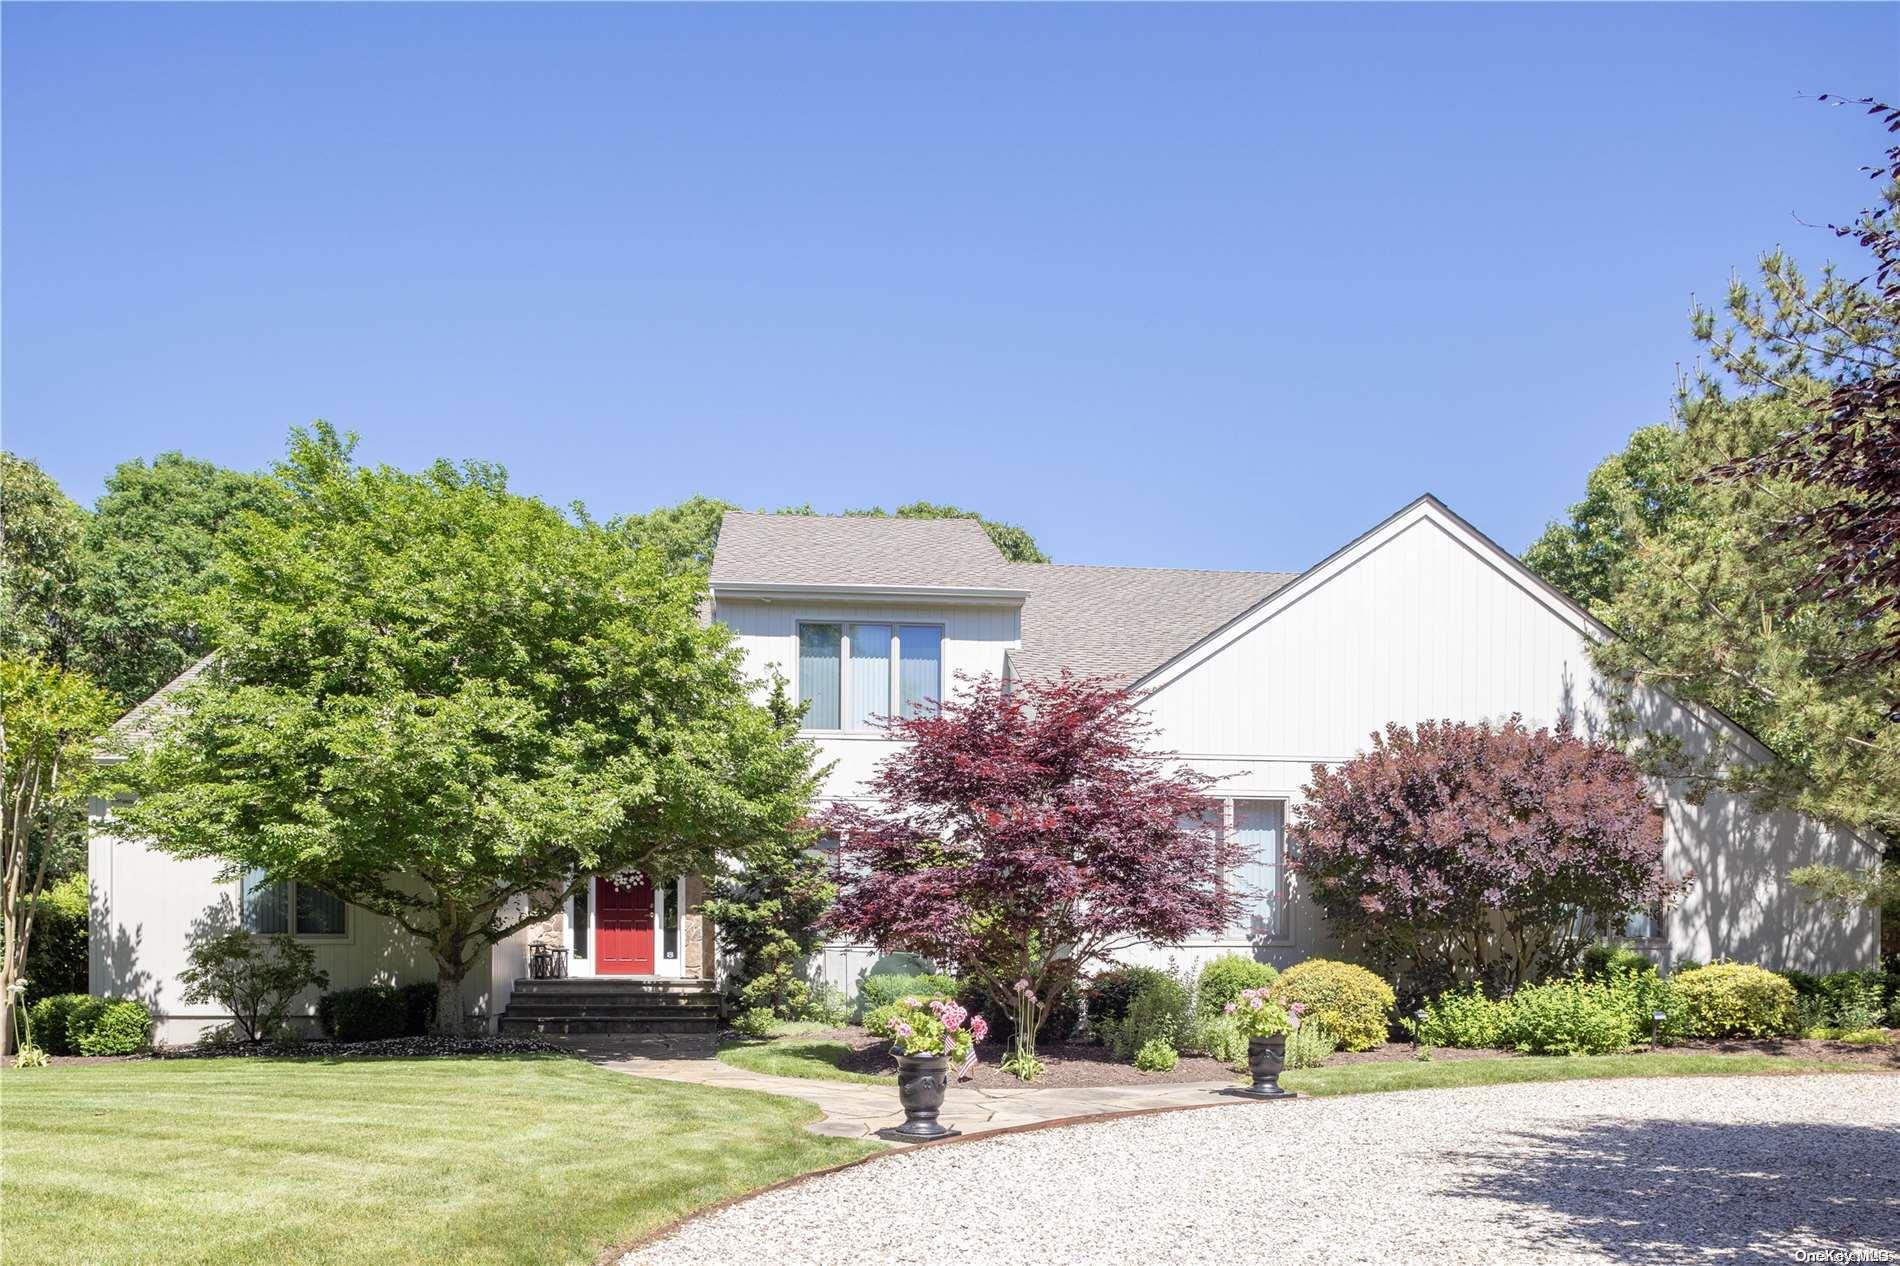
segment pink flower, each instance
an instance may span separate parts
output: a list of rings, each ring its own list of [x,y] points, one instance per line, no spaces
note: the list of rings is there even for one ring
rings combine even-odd
[[[1237,1004],[1234,1002],[1230,1002],[1224,1006],[1224,1012],[1231,1015],[1235,1013],[1237,1009]]]
[[[1258,1010],[1262,1008],[1263,1002],[1258,996],[1254,996],[1249,1000],[1251,1009]]]
[[[902,999],[902,1005],[911,1008],[917,1008],[923,1006],[922,1001],[919,997],[911,996]]]
[[[1030,988],[1030,982],[1025,978],[1021,978],[1015,982],[1014,989],[1018,993],[1028,993]]]
[[[907,1038],[913,1035],[914,1031],[911,1025],[902,1021],[897,1021],[892,1027],[895,1034],[901,1037]]]
[[[989,1030],[986,1019],[980,1015],[970,1019],[969,1028],[975,1042],[981,1042],[986,1038]],[[973,1053],[969,1062],[975,1062]]]
[[[1305,1004],[1298,1002],[1292,1002],[1288,1008],[1290,1015],[1296,1018],[1302,1015],[1305,1009]]]

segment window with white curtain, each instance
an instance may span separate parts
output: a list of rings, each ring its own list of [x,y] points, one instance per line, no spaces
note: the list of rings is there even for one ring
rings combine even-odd
[[[346,907],[342,900],[314,886],[287,880],[270,880],[262,870],[253,869],[245,874],[242,892],[243,924],[252,931],[265,934],[293,933],[299,937],[340,937],[346,935]]]
[[[1211,938],[1222,943],[1243,940],[1250,943],[1281,942],[1290,938],[1285,877],[1283,802],[1275,800],[1219,799],[1209,802],[1204,820],[1249,858],[1221,877],[1223,888],[1236,897],[1237,905],[1232,924]]]
[[[1240,914],[1230,932],[1252,941],[1273,941],[1285,938],[1283,875],[1283,813],[1281,801],[1233,800],[1230,808],[1234,843],[1249,856],[1235,871],[1242,904]]]
[[[934,714],[941,691],[943,630],[940,626],[865,622],[807,622],[799,624],[798,693],[807,706],[803,726],[809,730],[872,730],[883,717]]]

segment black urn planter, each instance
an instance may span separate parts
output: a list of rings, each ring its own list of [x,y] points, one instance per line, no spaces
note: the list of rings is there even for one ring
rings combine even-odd
[[[961,1132],[942,1125],[938,1118],[947,1087],[949,1060],[945,1055],[900,1055],[898,1059],[898,1094],[907,1118],[901,1126],[878,1131],[879,1137],[904,1142],[919,1142],[955,1136]]]
[[[1253,1083],[1248,1087],[1236,1090],[1232,1093],[1260,1099],[1296,1098],[1295,1093],[1279,1087],[1277,1079],[1285,1065],[1285,1034],[1269,1037],[1253,1037],[1249,1039],[1248,1062]]]

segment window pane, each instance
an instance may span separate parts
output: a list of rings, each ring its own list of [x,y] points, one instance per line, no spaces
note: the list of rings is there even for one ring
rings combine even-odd
[[[664,957],[669,960],[676,959],[679,953],[680,930],[679,887],[676,879],[669,879],[659,886],[664,903],[664,911],[662,924]]]
[[[573,911],[573,956],[577,959],[587,959],[590,940],[590,922],[589,899],[594,880],[590,878],[574,894],[572,905]]]
[[[311,886],[300,883],[295,886],[296,932],[300,935],[343,935],[345,931],[344,903],[338,898]]]
[[[902,626],[900,632],[900,701],[899,714],[903,716],[934,715],[937,709],[935,703],[941,696],[941,650],[942,630],[934,626]]]
[[[806,624],[800,626],[799,692],[808,706],[803,725],[811,729],[839,729],[841,724],[840,659],[841,629],[840,625]]]
[[[859,624],[851,626],[850,661],[850,729],[870,729],[873,718],[890,715],[892,630],[890,625]]]
[[[270,882],[264,871],[254,869],[245,874],[243,886],[243,920],[246,928],[266,935],[290,932],[289,909],[289,884],[284,881]]]
[[[1243,801],[1234,802],[1234,829],[1236,845],[1251,857],[1236,873],[1244,915],[1231,931],[1253,940],[1278,939],[1283,933],[1280,896],[1282,807],[1278,801]]]

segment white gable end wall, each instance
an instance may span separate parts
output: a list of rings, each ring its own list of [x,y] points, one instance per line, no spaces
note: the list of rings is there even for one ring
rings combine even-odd
[[[1608,708],[1603,685],[1589,658],[1592,624],[1442,507],[1426,500],[1413,506],[1150,678],[1150,708],[1162,745],[1208,773],[1231,776],[1222,794],[1296,801],[1314,763],[1343,761],[1367,747],[1370,732],[1429,719],[1500,721],[1517,712],[1532,726],[1553,726],[1568,716],[1579,733],[1601,732]],[[1703,961],[1721,954],[1775,966],[1822,970],[1871,964],[1877,954],[1877,920],[1870,912],[1836,920],[1807,907],[1785,878],[1788,869],[1815,861],[1859,867],[1872,858],[1864,842],[1791,813],[1758,814],[1726,794],[1692,806],[1681,788],[1656,787],[1666,813],[1667,862],[1672,872],[1694,869],[1698,882],[1666,922],[1669,956]],[[1651,692],[1638,699],[1646,725],[1675,734],[1697,754],[1720,750],[1741,761],[1765,758],[1759,744],[1725,723]],[[1323,945],[1317,910],[1295,899],[1293,958]]]

